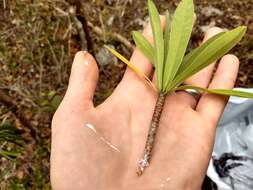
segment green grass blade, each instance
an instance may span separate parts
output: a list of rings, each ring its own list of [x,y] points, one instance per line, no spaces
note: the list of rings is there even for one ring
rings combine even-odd
[[[9,124],[4,124],[0,125],[0,142],[2,141],[6,141],[15,143],[16,144],[21,145],[23,141],[22,139],[21,132],[19,131],[13,126]]]
[[[242,38],[244,35],[246,31],[246,27],[244,25],[233,30],[227,32],[223,34],[218,37],[211,43],[205,48],[202,49],[197,53],[195,55],[191,60],[193,61],[189,63],[188,63],[184,70],[181,71],[174,80],[172,85],[168,88],[169,92],[171,90],[185,81],[186,79],[195,74],[212,63],[216,60],[220,58],[225,54],[231,50]]]
[[[185,85],[187,86],[181,86],[177,88],[176,87],[176,91],[180,90],[193,89],[198,91],[202,93],[208,93],[220,95],[225,96],[233,96],[245,98],[251,98],[252,100],[253,96],[253,93],[246,92],[237,90],[233,90],[219,89],[208,89],[195,86],[191,86]]]
[[[158,87],[159,91],[162,91],[163,74],[164,60],[164,46],[163,31],[161,25],[159,13],[155,5],[152,0],[148,0],[148,7],[151,25],[152,27],[154,42],[154,64],[156,68],[155,70],[157,77]]]
[[[0,150],[0,158],[1,156],[6,158],[7,159],[11,160],[17,157],[18,155],[19,157],[19,153],[10,151]]]
[[[171,24],[170,23],[170,16],[168,10],[166,13],[166,23],[164,35],[164,42],[165,46],[164,44],[165,55],[164,53],[165,57],[165,63],[167,59],[167,53],[165,53],[169,51],[168,49],[169,45],[170,33]]]
[[[168,46],[169,51],[167,53],[167,58],[168,57],[165,64],[164,77],[164,86],[166,91],[167,91],[167,87],[170,85],[174,78],[182,62],[187,47],[189,42],[193,26],[194,20],[194,8],[193,1],[191,0],[183,0],[179,5],[176,10],[174,15],[170,34],[169,47]]]
[[[134,41],[137,47],[150,61],[151,62],[153,62],[154,53],[153,52],[154,50],[152,46],[149,42],[141,33],[137,31],[133,31],[132,34]]]

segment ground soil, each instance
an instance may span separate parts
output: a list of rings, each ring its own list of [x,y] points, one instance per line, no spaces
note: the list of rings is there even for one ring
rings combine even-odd
[[[28,128],[22,124],[9,108],[0,103],[0,124],[8,123],[23,131],[22,135],[26,142],[22,146],[11,143],[1,142],[1,149],[11,150],[20,152],[19,156],[11,160],[1,157],[0,189],[50,189],[49,176],[50,130],[50,123],[53,113],[57,107],[66,89],[72,61],[74,55],[82,46],[77,26],[71,17],[63,14],[69,11],[71,1],[67,3],[63,0],[28,0],[6,1],[2,0],[0,6],[0,86],[15,102],[19,109],[36,128],[37,135],[33,138]],[[147,12],[146,1],[122,0],[88,0],[82,2],[81,14],[91,23],[102,30],[102,35],[99,35],[90,28],[89,30],[100,69],[100,77],[94,101],[98,104],[108,97],[121,79],[125,69],[125,65],[115,59],[104,50],[103,45],[108,43],[129,58],[132,50],[111,36],[113,32],[119,34],[131,41],[131,30],[141,30],[147,18]],[[195,0],[197,19],[189,48],[195,47],[200,43],[207,28],[215,25],[227,29],[231,29],[241,25],[248,25],[248,32],[242,41],[232,52],[240,58],[241,64],[237,85],[241,87],[253,87],[253,0],[248,0]],[[167,8],[172,14],[179,1],[178,0],[155,0],[162,14]]]

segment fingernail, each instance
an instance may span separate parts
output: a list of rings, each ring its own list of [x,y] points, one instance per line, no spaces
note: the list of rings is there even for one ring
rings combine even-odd
[[[85,56],[87,52],[88,51],[83,51],[83,53],[85,60],[84,58],[84,63],[87,67],[89,64],[88,58],[87,60],[85,57]]]

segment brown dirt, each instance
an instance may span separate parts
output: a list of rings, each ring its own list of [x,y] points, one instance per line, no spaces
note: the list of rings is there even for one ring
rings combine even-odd
[[[80,40],[75,26],[69,17],[63,16],[54,7],[67,11],[69,7],[63,0],[44,1],[34,0],[11,0],[6,2],[6,8],[0,0],[0,81],[0,88],[5,90],[17,103],[18,107],[38,129],[37,140],[35,144],[30,142],[22,148],[22,154],[13,161],[4,159],[0,161],[2,171],[9,171],[8,175],[0,175],[0,189],[13,189],[17,187],[25,189],[49,189],[49,168],[50,122],[53,113],[60,101],[66,89],[71,65],[71,60],[80,47]],[[83,7],[82,11],[88,21],[103,29],[104,35],[100,36],[90,30],[96,53],[102,58],[100,62],[100,77],[95,98],[97,105],[110,95],[124,73],[125,65],[105,54],[102,49],[104,44],[112,45],[123,54],[129,57],[132,52],[118,41],[111,39],[111,32],[117,32],[132,42],[130,31],[135,30],[141,30],[147,17],[146,1],[120,0],[87,0],[82,3]],[[248,25],[248,32],[244,39],[233,51],[241,60],[241,65],[237,85],[243,87],[253,87],[253,4],[252,0],[195,0],[197,19],[191,41],[190,48],[197,46],[203,37],[203,32],[210,24],[229,29],[242,25]],[[20,124],[10,111],[0,103],[0,122],[7,122],[22,128],[26,128]],[[157,4],[161,13],[168,9],[173,12],[179,0],[156,0]],[[24,136],[30,139],[28,130]]]

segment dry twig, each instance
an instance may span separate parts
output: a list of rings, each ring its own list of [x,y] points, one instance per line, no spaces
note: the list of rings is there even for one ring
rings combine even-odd
[[[6,92],[0,89],[0,102],[9,109],[10,109],[15,116],[24,126],[28,127],[31,132],[31,136],[35,139],[36,139],[36,130],[34,126],[32,124],[25,116],[23,112],[19,111],[19,109],[17,105],[10,96],[6,94]]]
[[[72,17],[72,19],[75,23],[76,24],[79,35],[81,41],[81,45],[82,49],[85,49],[85,45],[87,49],[95,58],[95,53],[93,43],[91,38],[90,35],[87,24],[87,21],[81,10],[82,6],[81,1],[77,0],[72,0],[74,1],[68,0],[65,2],[68,3],[73,6],[70,10],[69,12]]]
[[[71,4],[76,7],[76,13],[74,12],[72,12],[72,14],[66,12],[58,7],[55,7],[55,10],[65,16],[70,16],[71,14],[72,19],[76,26],[78,31],[81,42],[82,49],[85,43],[87,47],[87,50],[93,54],[95,53],[92,40],[90,35],[89,28],[91,28],[97,35],[101,36],[105,35],[104,34],[103,30],[99,27],[98,26],[94,26],[91,22],[87,21],[87,20],[81,11],[81,5],[80,1],[75,1],[75,2]],[[121,43],[129,49],[133,51],[134,47],[128,39],[119,34],[115,32],[111,32],[110,35],[111,39],[117,41]],[[71,9],[70,8],[70,12],[75,10]]]
[[[131,42],[121,35],[117,33],[113,32],[112,34],[111,32],[111,37],[112,39],[121,43],[125,45],[128,49],[133,50],[134,46],[131,43]],[[94,26],[91,22],[87,22],[88,26],[98,35],[102,36],[103,34],[103,32],[101,28],[97,26]]]
[[[85,33],[84,28],[84,21],[77,18],[79,17],[76,16],[76,12],[74,8],[72,7],[70,7],[69,11],[71,18],[72,22],[74,22],[74,24],[75,24],[78,31],[78,32],[80,39],[81,42],[80,43],[82,50],[85,50],[87,46],[87,49],[91,49],[88,47],[87,38],[87,33]]]

